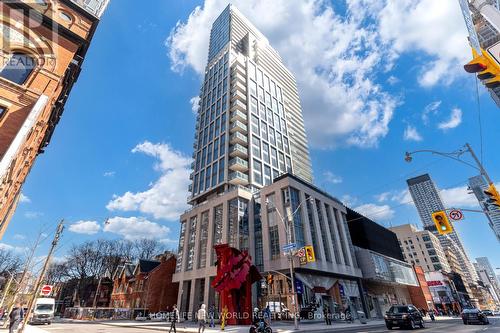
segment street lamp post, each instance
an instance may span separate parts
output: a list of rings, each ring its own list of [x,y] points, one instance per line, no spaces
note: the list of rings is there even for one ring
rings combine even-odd
[[[286,218],[282,216],[277,208],[273,202],[273,206],[285,228],[287,242],[289,245],[292,241],[292,222],[295,215],[298,211],[302,204],[311,199],[313,199],[309,198],[302,201],[292,213],[291,210],[291,205],[286,206],[287,211]],[[288,252],[289,265],[291,285],[293,298],[294,308],[294,329],[297,330],[299,329],[298,317],[298,303],[297,294],[295,288],[294,265],[292,250],[291,248]],[[269,206],[270,203],[268,199],[266,199],[266,206]]]

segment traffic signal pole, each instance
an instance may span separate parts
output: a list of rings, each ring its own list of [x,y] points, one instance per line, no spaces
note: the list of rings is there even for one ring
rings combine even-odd
[[[487,173],[481,162],[476,155],[471,146],[467,143],[465,145],[467,149],[475,161],[480,172],[485,178],[489,185],[493,184],[492,180],[491,179]]]
[[[24,329],[28,322],[34,307],[36,298],[39,295],[42,283],[49,265],[54,251],[57,245],[64,228],[64,220],[61,220],[58,226],[48,254],[45,260],[44,265],[40,274],[37,279],[33,292],[28,304],[28,308],[27,313],[24,314],[23,323],[19,331],[20,333],[24,333]]]

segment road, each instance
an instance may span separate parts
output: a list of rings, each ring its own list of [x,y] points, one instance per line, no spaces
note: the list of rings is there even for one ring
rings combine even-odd
[[[152,328],[144,327],[118,327],[107,324],[95,323],[83,323],[54,323],[49,326],[41,326],[42,329],[53,333],[147,333],[168,332],[168,328],[164,326]],[[462,320],[455,320],[430,322],[426,322],[426,329],[416,329],[415,333],[439,333],[443,332],[464,333],[500,333],[500,317],[495,318],[490,318],[490,325],[463,325]],[[347,328],[340,328],[333,325],[331,329],[332,332],[359,333],[364,333],[409,332],[409,330],[394,329],[390,331],[383,326],[372,327],[368,326],[358,326]],[[248,330],[237,330],[233,327],[228,327],[226,331],[231,333],[248,332]],[[293,330],[285,330],[281,328],[274,330],[278,333],[283,332],[293,332]],[[197,332],[196,328],[192,327],[189,332]],[[207,329],[206,333],[217,331]],[[327,332],[325,329],[321,332]],[[312,329],[310,332],[313,333]]]

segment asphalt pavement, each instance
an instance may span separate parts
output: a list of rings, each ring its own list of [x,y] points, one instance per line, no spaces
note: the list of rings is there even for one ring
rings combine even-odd
[[[54,323],[50,325],[36,327],[47,332],[60,333],[147,333],[168,332],[169,328],[167,324],[159,324],[154,326],[146,325],[136,325],[132,322],[119,324],[102,322],[103,323],[89,322],[66,322],[62,323]],[[426,327],[423,329],[416,329],[415,333],[425,332],[426,333],[442,332],[463,333],[500,333],[500,317],[490,317],[490,325],[463,325],[461,319],[440,320],[434,322],[426,321]],[[302,325],[300,332],[317,333],[328,332],[363,333],[407,332],[411,331],[407,329],[402,330],[398,329],[388,330],[380,321],[363,325],[360,324],[323,326],[319,325]],[[215,332],[245,333],[249,331],[247,327],[227,327],[225,331],[210,329],[204,333]],[[288,333],[295,332],[292,327],[288,327],[277,325],[273,327],[273,331],[277,333]],[[178,332],[197,332],[197,327],[193,326],[187,326],[182,324],[178,324]]]

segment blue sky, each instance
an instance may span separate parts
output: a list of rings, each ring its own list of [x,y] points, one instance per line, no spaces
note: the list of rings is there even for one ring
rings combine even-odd
[[[467,178],[476,174],[475,169],[431,155],[417,155],[411,165],[404,161],[404,151],[426,148],[448,151],[455,150],[468,141],[480,153],[479,126],[474,77],[464,73],[462,66],[469,56],[464,24],[456,1],[390,1],[352,0],[334,7],[328,2],[309,0],[293,5],[294,1],[235,1],[240,9],[268,38],[297,77],[311,149],[315,183],[385,226],[407,223],[420,224],[415,208],[408,200],[405,179],[427,171],[442,190],[443,199],[451,206],[476,208],[475,199],[464,190]],[[19,206],[2,242],[22,253],[39,231],[51,233],[60,218],[65,218],[68,226],[84,221],[66,230],[56,255],[61,258],[72,244],[101,237],[133,239],[140,236],[154,236],[173,249],[178,237],[178,216],[185,208],[195,118],[190,100],[199,93],[200,79],[206,57],[209,24],[228,2],[220,0],[202,2],[150,0],[147,6],[139,6],[132,0],[112,0],[102,20],[86,58],[81,76],[72,91],[63,116],[45,153],[39,156],[23,188],[25,199]],[[471,257],[488,256],[495,267],[500,267],[499,245],[483,216],[469,212],[464,220],[455,224]],[[479,86],[483,140],[483,161],[492,178],[500,182],[500,159],[496,153],[500,135],[498,128],[500,112],[484,89]],[[44,254],[50,242],[45,240],[38,252]],[[107,217],[113,223],[102,225]],[[419,14],[433,12],[432,17]]]

